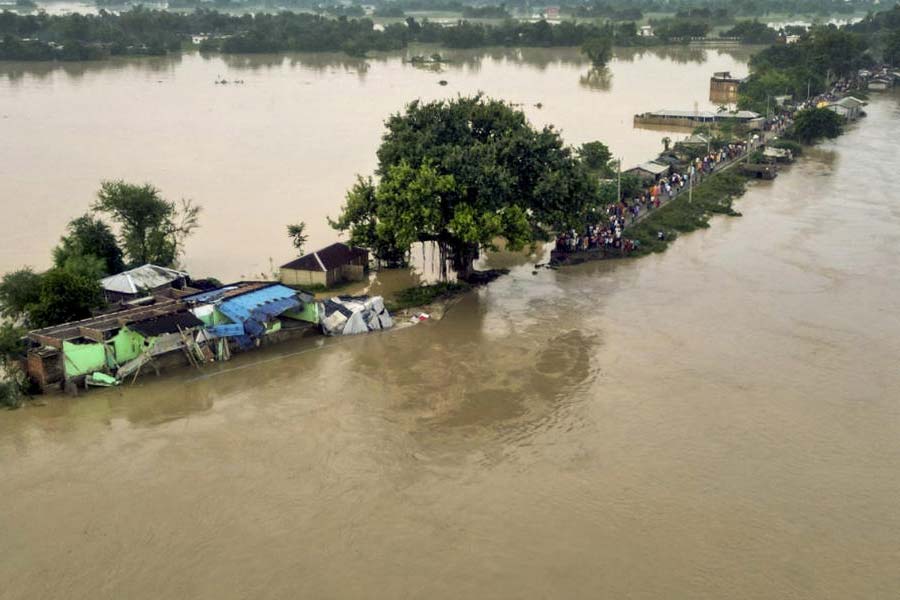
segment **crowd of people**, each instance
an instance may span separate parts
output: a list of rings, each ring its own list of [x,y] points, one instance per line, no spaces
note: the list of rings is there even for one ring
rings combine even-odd
[[[555,247],[558,252],[567,253],[591,250],[617,250],[627,254],[637,246],[635,241],[623,236],[627,225],[636,223],[641,217],[665,204],[686,190],[692,184],[696,185],[699,181],[722,166],[744,155],[747,150],[747,142],[733,142],[696,158],[681,169],[670,168],[667,174],[655,179],[631,198],[621,198],[618,202],[607,205],[599,223],[588,223],[581,232],[572,228],[557,235]],[[750,143],[755,146],[759,136],[754,136]],[[664,240],[665,232],[657,232],[658,237]]]

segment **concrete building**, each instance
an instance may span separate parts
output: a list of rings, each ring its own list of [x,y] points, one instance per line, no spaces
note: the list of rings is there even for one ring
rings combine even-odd
[[[297,286],[309,286],[320,285],[328,287],[344,281],[358,281],[363,279],[368,268],[368,251],[362,248],[352,247],[342,243],[336,243],[306,255],[281,266],[280,273],[280,282],[286,285]]]
[[[733,77],[729,71],[719,72],[714,73],[710,80],[710,101],[723,104],[733,104],[737,102],[738,98],[738,88],[743,79]]]

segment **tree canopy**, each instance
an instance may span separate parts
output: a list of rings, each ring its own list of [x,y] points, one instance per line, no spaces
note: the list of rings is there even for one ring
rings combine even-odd
[[[59,244],[53,251],[53,258],[55,266],[62,267],[79,257],[94,256],[102,261],[102,275],[117,274],[125,269],[123,253],[117,242],[114,234],[107,224],[90,214],[86,214],[71,221],[68,226],[68,234],[62,237]]]
[[[795,113],[792,129],[793,135],[797,140],[808,144],[823,138],[831,139],[840,136],[842,129],[842,117],[828,108],[808,108]]]
[[[598,200],[597,180],[552,127],[535,130],[522,113],[504,103],[478,95],[447,101],[410,103],[404,113],[391,116],[386,123],[387,130],[377,154],[379,182],[360,178],[350,191],[340,216],[331,224],[338,229],[350,232],[351,243],[371,248],[378,258],[395,259],[406,254],[414,242],[437,242],[458,273],[465,278],[480,247],[491,248],[497,238],[505,239],[509,248],[520,248],[542,236],[549,229],[559,229],[580,225]]]
[[[173,266],[183,247],[183,242],[197,227],[200,207],[194,205],[188,200],[182,200],[180,208],[173,202],[161,198],[159,191],[150,184],[138,185],[129,184],[122,181],[106,181],[101,184],[97,202],[93,206],[94,210],[107,215],[119,225],[121,244],[130,265],[137,266],[149,263],[165,266]]]

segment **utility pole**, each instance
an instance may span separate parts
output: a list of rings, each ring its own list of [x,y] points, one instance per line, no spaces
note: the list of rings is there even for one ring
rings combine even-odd
[[[621,156],[617,162],[618,167],[617,168],[617,203],[621,202],[622,198],[621,191],[621,169],[622,161]]]

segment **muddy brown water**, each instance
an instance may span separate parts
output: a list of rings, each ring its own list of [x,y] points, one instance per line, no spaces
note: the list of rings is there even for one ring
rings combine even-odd
[[[895,175],[900,113],[896,97],[874,97],[867,118],[843,137],[812,151],[775,181],[756,185],[737,204],[743,218],[714,218],[711,228],[680,238],[664,255],[533,273],[529,257],[505,255],[490,259],[511,267],[512,274],[461,300],[444,319],[388,333],[273,347],[199,373],[186,371],[143,379],[138,385],[0,414],[0,598],[682,598],[893,599],[900,588],[900,263],[900,197],[885,184]]]
[[[413,67],[399,54],[383,55],[367,62],[329,54],[227,57],[192,54],[169,58],[52,65],[0,62],[0,193],[3,203],[0,236],[5,241],[0,273],[25,265],[47,268],[51,250],[70,219],[83,213],[94,200],[101,180],[118,178],[155,184],[168,199],[190,198],[204,207],[200,228],[187,246],[185,265],[196,276],[212,275],[224,280],[258,277],[293,258],[285,224],[302,220],[308,224],[309,248],[322,247],[338,238],[325,219],[336,215],[357,174],[372,174],[385,119],[416,98],[430,100],[480,92],[518,104],[536,126],[556,125],[571,145],[599,139],[606,142],[627,167],[656,156],[665,133],[632,129],[633,113],[668,107],[709,109],[708,80],[713,71],[745,72],[749,48],[662,48],[644,51],[622,49],[604,73],[593,72],[576,49],[500,49],[443,53],[451,61],[439,72]],[[407,54],[432,53],[434,48],[412,48]],[[215,85],[219,78],[243,84]]]

